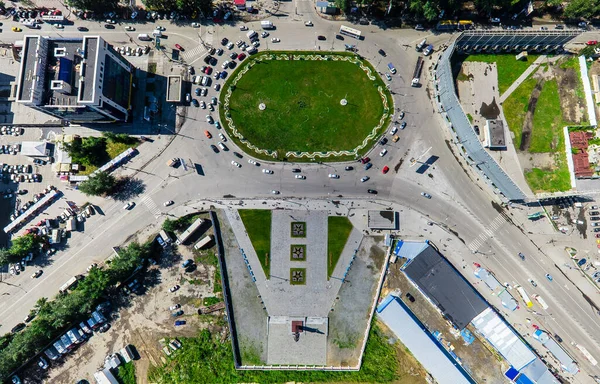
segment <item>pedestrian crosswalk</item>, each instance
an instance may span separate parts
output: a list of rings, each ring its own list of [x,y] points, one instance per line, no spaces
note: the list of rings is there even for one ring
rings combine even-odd
[[[468,244],[468,248],[473,252],[475,252],[484,245],[488,238],[492,237],[495,231],[497,231],[507,222],[504,215],[498,215],[483,231],[480,235]]]
[[[181,56],[184,60],[185,61],[189,63],[196,59],[199,56],[206,52],[206,48],[202,45],[199,45],[194,48],[184,51]]]
[[[149,210],[151,214],[158,218],[162,213],[160,209],[156,204],[150,197],[151,196],[144,196],[146,197],[142,198],[140,202]]]

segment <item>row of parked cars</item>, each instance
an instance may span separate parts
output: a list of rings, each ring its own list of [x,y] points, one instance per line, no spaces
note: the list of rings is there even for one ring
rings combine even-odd
[[[18,136],[22,135],[24,131],[23,128],[19,127],[2,126],[0,129],[0,134],[3,135],[7,135]]]

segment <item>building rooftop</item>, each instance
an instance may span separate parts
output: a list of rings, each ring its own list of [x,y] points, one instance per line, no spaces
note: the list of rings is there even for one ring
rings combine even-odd
[[[80,101],[92,102],[94,94],[95,69],[98,52],[98,48],[99,38],[91,36],[84,38],[83,47],[85,55],[86,70],[83,75],[83,79],[82,88],[80,92]]]
[[[75,106],[77,103],[77,96],[79,83],[77,80],[77,74],[83,60],[81,53],[81,39],[75,39],[71,40],[65,39],[63,40],[49,40],[48,49],[48,65],[46,69],[46,80],[44,84],[40,84],[44,87],[44,94],[42,97],[42,104],[48,105],[67,106]],[[60,81],[66,83],[70,86],[70,90],[66,89],[53,89],[52,81]]]
[[[403,267],[404,272],[418,287],[442,312],[446,318],[462,331],[475,317],[488,308],[487,304],[475,290],[453,266],[432,247],[430,245]]]
[[[491,149],[506,149],[505,133],[503,124],[502,120],[496,119],[498,120],[487,120],[486,123],[487,146]]]
[[[182,77],[179,75],[169,75],[168,78],[167,90],[166,101],[169,102],[181,102],[181,83]]]
[[[29,36],[29,38],[25,38],[22,54],[23,65],[20,82],[19,93],[17,96],[17,100],[31,100],[33,96],[34,82],[36,77],[35,72],[37,64],[35,58],[37,46],[40,38],[39,36]],[[32,58],[34,59],[27,59]]]
[[[398,228],[398,224],[397,220],[398,214],[394,211],[379,211],[369,210],[368,213],[368,227],[371,229],[385,229],[394,230]]]

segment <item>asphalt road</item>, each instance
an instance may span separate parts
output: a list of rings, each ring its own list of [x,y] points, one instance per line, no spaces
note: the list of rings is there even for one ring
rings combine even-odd
[[[289,14],[273,19],[277,28],[270,37],[280,37],[279,49],[319,49],[343,50],[343,43],[357,43],[360,54],[368,58],[383,73],[388,62],[393,62],[399,73],[392,78],[391,89],[395,94],[396,106],[406,111],[407,128],[399,133],[401,141],[385,145],[389,152],[384,158],[378,157],[379,147],[372,151],[373,169],[366,171],[356,162],[354,171],[344,171],[345,164],[269,164],[261,161],[261,168],[248,164],[246,155],[239,161],[233,155],[234,146],[229,140],[230,151],[216,154],[208,147],[217,139],[207,140],[202,133],[207,128],[215,135],[216,129],[205,122],[206,110],[188,107],[186,122],[169,147],[136,176],[145,184],[145,191],[136,199],[137,205],[132,211],[124,211],[122,202],[107,200],[100,204],[105,216],[97,215],[86,223],[85,232],[69,241],[67,250],[54,256],[41,278],[32,281],[27,272],[0,285],[4,304],[0,310],[3,330],[7,330],[23,319],[39,297],[52,295],[69,277],[83,272],[91,262],[100,261],[111,254],[111,247],[125,242],[132,233],[142,230],[174,209],[204,199],[218,199],[228,195],[240,199],[273,197],[271,190],[282,191],[278,198],[336,199],[340,195],[346,198],[374,198],[366,193],[367,188],[379,190],[378,198],[418,210],[457,236],[477,252],[447,256],[456,264],[478,262],[494,272],[500,280],[523,285],[528,293],[540,293],[551,308],[540,316],[520,310],[508,315],[513,324],[525,324],[526,317],[563,337],[564,344],[585,372],[574,377],[573,382],[585,382],[590,379],[585,373],[600,375],[600,369],[589,364],[571,343],[582,344],[593,356],[600,356],[600,320],[597,311],[579,291],[575,284],[564,277],[554,266],[562,264],[559,252],[538,241],[519,226],[507,222],[492,205],[493,198],[488,188],[480,186],[475,176],[463,169],[449,149],[447,133],[424,88],[410,88],[410,80],[417,55],[412,46],[426,35],[436,46],[449,40],[449,35],[434,36],[409,30],[383,30],[375,26],[359,26],[366,38],[362,41],[336,41],[334,36],[341,23],[325,21],[314,15],[310,1],[297,0],[289,5]],[[162,41],[170,47],[177,43],[190,50],[200,46],[200,37],[217,45],[223,36],[235,40],[246,37],[235,25],[196,29],[176,27],[164,21],[169,39]],[[121,24],[114,31],[102,28],[103,23],[77,22],[116,45],[126,44],[139,33],[151,33],[155,24],[138,24],[136,32],[126,34]],[[164,163],[174,156],[202,166],[204,176],[197,175],[193,168],[169,169]],[[409,159],[425,160],[430,155],[438,156],[436,163],[424,174],[417,174]],[[45,35],[74,36],[79,34],[72,25],[61,31],[45,24],[39,33]],[[5,22],[4,42],[20,39],[23,33],[12,33]],[[290,168],[300,167],[307,180],[295,180]],[[168,208],[161,206],[165,200],[175,200],[175,205]],[[152,144],[146,142],[140,150],[152,152]],[[517,210],[513,210],[515,223],[524,215]],[[261,173],[263,166],[273,170],[273,176]],[[386,176],[380,172],[385,164],[392,169]],[[341,179],[328,179],[328,173],[338,173]],[[433,199],[425,199],[419,194],[423,191],[430,193]],[[539,285],[535,289],[526,281],[533,278]],[[326,42],[316,41],[317,34],[327,36]],[[365,184],[359,181],[365,174],[372,178]],[[313,20],[314,27],[304,27],[305,20]],[[384,58],[377,53],[381,47],[389,55]],[[230,164],[234,159],[243,165],[239,169]],[[522,262],[517,256],[519,251],[528,257]],[[550,272],[555,279],[551,282],[543,276]],[[262,49],[273,48],[273,44],[264,42]],[[198,57],[190,57],[190,63],[204,55],[198,50]],[[258,23],[251,23],[249,27],[259,30]],[[215,95],[212,89],[206,100]],[[540,346],[527,337],[533,346]],[[393,169],[402,161],[397,172]],[[218,65],[228,56],[223,55]],[[599,302],[597,296],[589,299]]]

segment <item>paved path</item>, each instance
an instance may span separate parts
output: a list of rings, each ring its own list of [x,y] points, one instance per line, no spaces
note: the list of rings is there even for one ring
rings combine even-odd
[[[536,60],[535,60],[519,78],[500,96],[500,103],[503,103],[521,83],[527,79],[531,73],[532,73],[538,68],[540,64],[546,60],[546,56],[541,56]]]

